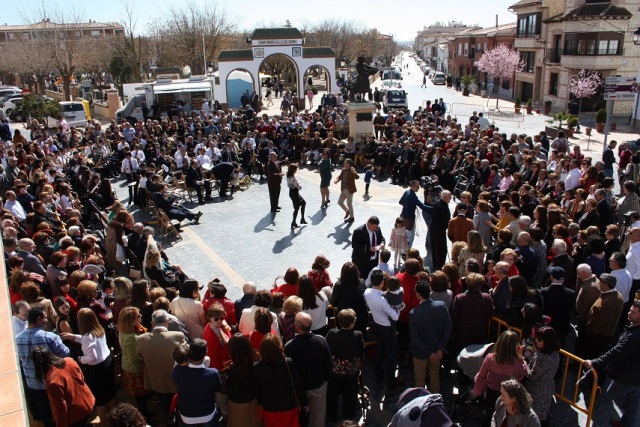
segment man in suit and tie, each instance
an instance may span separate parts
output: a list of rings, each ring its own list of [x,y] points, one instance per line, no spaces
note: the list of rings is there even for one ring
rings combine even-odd
[[[615,224],[617,222],[615,217],[613,208],[606,198],[606,192],[602,189],[597,189],[594,193],[594,197],[597,202],[597,211],[599,215],[599,221],[598,225],[602,235],[604,236],[607,226],[611,224]]]
[[[427,251],[432,254],[433,264],[433,268],[431,271],[441,270],[445,263],[447,254],[447,228],[451,217],[451,213],[448,205],[452,196],[450,191],[445,190],[441,192],[440,200],[433,205],[432,221],[429,227],[427,238],[426,247]]]
[[[282,179],[283,174],[280,166],[277,160],[277,153],[274,151],[268,154],[269,160],[266,167],[267,181],[271,208],[271,212],[277,212],[281,209],[278,205]]]
[[[558,334],[562,345],[564,347],[566,337],[571,329],[571,314],[575,309],[576,295],[575,291],[564,285],[566,274],[564,267],[552,266],[548,270],[550,276],[551,284],[547,287],[540,290],[540,294],[543,300],[544,314],[551,318],[550,326],[554,328]]]
[[[187,343],[183,332],[169,331],[169,314],[164,310],[157,310],[152,313],[152,331],[138,336],[136,340],[138,357],[144,362],[144,383],[145,389],[157,394],[163,409],[168,412],[174,395],[177,389],[171,378],[175,362],[173,356],[174,350]]]
[[[598,202],[594,199],[588,199],[586,203],[586,212],[577,220],[581,230],[586,230],[590,226],[599,226],[600,222],[600,219],[598,211]]]
[[[373,216],[368,219],[367,223],[355,229],[352,236],[352,260],[357,267],[360,273],[360,277],[364,278],[368,277],[369,273],[378,263],[378,255],[380,250],[384,248],[385,244],[385,240],[379,227],[379,219]]]
[[[198,167],[198,160],[192,160],[190,167],[187,171],[186,176],[186,181],[187,187],[195,189],[197,194],[198,198],[200,204],[204,204],[206,200],[211,200],[211,180],[204,180],[201,172]],[[203,198],[202,190],[204,186],[206,196]]]

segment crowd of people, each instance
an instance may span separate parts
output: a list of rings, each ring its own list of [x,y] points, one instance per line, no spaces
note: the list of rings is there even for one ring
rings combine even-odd
[[[475,375],[472,395],[483,402],[484,425],[549,425],[560,347],[575,353],[597,372],[600,386],[610,376],[607,392],[624,413],[614,425],[631,426],[637,418],[640,379],[632,363],[639,355],[637,334],[640,315],[640,205],[637,199],[640,157],[625,144],[609,143],[601,161],[593,161],[561,133],[552,140],[546,134],[506,136],[479,113],[464,124],[446,115],[446,104],[440,99],[412,113],[404,111],[375,115],[375,132],[359,141],[335,139],[333,131],[347,124],[345,111],[326,96],[314,112],[289,109],[274,117],[260,116],[249,103],[236,111],[211,110],[211,104],[176,119],[154,117],[132,124],[102,126],[94,121],[82,132],[61,120],[53,133],[32,122],[29,139],[18,130],[0,148],[3,246],[13,312],[12,325],[31,414],[48,426],[84,426],[95,409],[106,426],[155,424],[149,401],[158,402],[169,424],[253,426],[297,426],[302,418],[313,427],[355,418],[367,343],[373,346],[376,382],[390,391],[406,386],[396,376],[397,368],[413,370],[414,385],[440,394],[443,368],[468,346],[495,342]],[[338,203],[345,212],[345,223],[355,223],[353,199],[360,170],[369,192],[372,175],[408,185],[399,201],[402,208],[386,243],[378,217],[372,216],[353,230],[351,260],[343,264],[335,283],[328,275],[329,258],[318,255],[305,275],[290,266],[280,285],[269,291],[247,282],[241,299],[231,301],[221,280],[211,279],[203,296],[202,286],[178,265],[173,264],[154,238],[154,229],[134,220],[127,206],[147,207],[152,203],[171,219],[198,222],[202,214],[176,203],[178,185],[182,178],[204,205],[217,187],[221,198],[236,190],[242,177],[266,178],[272,212],[279,212],[280,185],[285,176],[294,210],[291,228],[305,223],[305,206],[296,172],[308,163],[319,165],[322,208],[330,206],[330,181],[341,184]],[[423,217],[428,228],[424,257],[413,247],[417,219]],[[115,196],[111,180],[122,175],[130,194],[126,204]],[[492,335],[488,326],[493,315],[519,331]],[[420,191],[422,176],[436,176],[441,189]],[[116,389],[120,381],[134,404],[118,404]],[[615,196],[614,166],[616,162],[621,193]],[[460,200],[452,214],[449,205],[454,195]],[[568,337],[578,331],[574,349]],[[333,177],[333,164],[344,165]]]

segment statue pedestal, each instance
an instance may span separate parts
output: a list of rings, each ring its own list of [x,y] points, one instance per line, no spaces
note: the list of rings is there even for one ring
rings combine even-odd
[[[349,136],[354,138],[356,142],[360,141],[360,137],[363,135],[366,137],[373,135],[373,120],[375,113],[377,110],[376,106],[372,103],[367,101],[368,102],[346,102],[345,106],[348,112],[349,130]]]

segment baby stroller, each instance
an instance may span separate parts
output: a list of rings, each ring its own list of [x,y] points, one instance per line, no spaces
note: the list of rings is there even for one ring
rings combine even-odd
[[[441,394],[431,394],[426,388],[410,388],[403,392],[398,399],[397,411],[391,420],[390,427],[454,427],[459,425],[453,423],[444,405]]]
[[[468,346],[462,350],[456,359],[459,370],[465,375],[461,379],[463,384],[467,384],[464,390],[454,401],[450,411],[452,417],[456,417],[461,407],[471,402],[471,393],[473,389],[475,376],[480,370],[485,357],[493,350],[494,342],[487,344],[474,344]]]

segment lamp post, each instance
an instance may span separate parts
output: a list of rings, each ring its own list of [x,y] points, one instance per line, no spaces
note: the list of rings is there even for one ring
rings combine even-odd
[[[633,34],[633,41],[634,45],[640,45],[640,27],[638,27]]]

